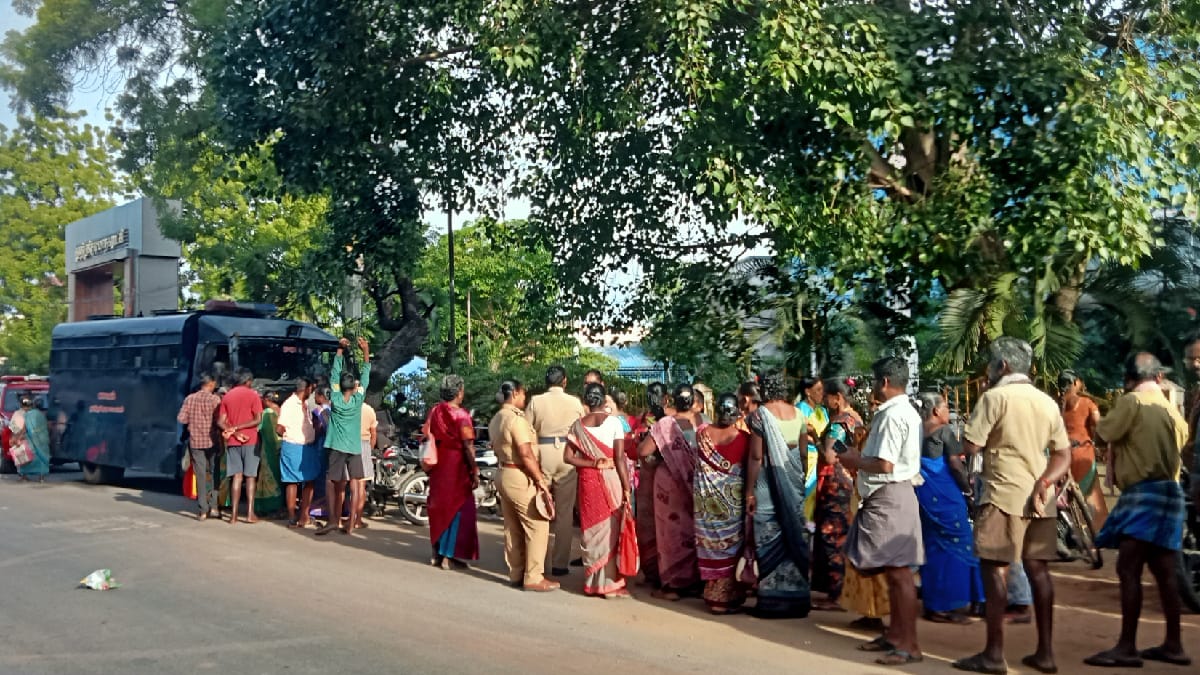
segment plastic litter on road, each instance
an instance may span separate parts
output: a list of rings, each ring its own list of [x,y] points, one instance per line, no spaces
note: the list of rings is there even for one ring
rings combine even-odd
[[[107,590],[119,588],[121,586],[113,579],[111,570],[107,569],[101,569],[93,572],[80,581],[80,586],[94,590]]]

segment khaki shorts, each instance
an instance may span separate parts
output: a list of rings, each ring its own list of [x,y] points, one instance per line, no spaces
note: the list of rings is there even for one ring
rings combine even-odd
[[[980,509],[975,522],[975,553],[981,560],[997,563],[1006,564],[1026,559],[1044,561],[1058,560],[1056,518],[1027,518],[1011,515],[990,504],[985,504]]]

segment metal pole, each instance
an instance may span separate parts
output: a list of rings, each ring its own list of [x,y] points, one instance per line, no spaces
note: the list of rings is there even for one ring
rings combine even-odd
[[[471,289],[469,286],[466,295],[466,331],[468,364],[474,365],[473,349],[472,328],[471,303],[472,297]]]
[[[448,197],[447,202],[448,261],[449,283],[449,330],[448,357],[449,367],[452,372],[455,368],[456,362],[455,309],[456,305],[455,286],[455,259],[454,236],[452,220],[452,208],[450,199]]]

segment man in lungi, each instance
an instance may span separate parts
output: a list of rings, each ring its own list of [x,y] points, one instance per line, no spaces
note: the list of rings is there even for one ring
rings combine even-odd
[[[1182,647],[1180,622],[1181,602],[1176,579],[1176,565],[1182,541],[1185,501],[1180,479],[1181,454],[1188,437],[1188,425],[1160,389],[1164,371],[1159,360],[1150,353],[1139,353],[1128,360],[1125,367],[1125,393],[1098,425],[1097,435],[1110,444],[1110,467],[1122,496],[1095,540],[1098,546],[1118,549],[1117,568],[1121,591],[1122,625],[1117,645],[1084,660],[1090,666],[1139,669],[1147,659],[1185,666],[1192,664]],[[1144,567],[1148,564],[1159,589],[1167,634],[1162,645],[1138,652],[1136,636],[1142,603],[1141,580]]]
[[[1002,674],[1008,672],[1004,654],[1005,611],[1008,604],[1007,581],[1009,564],[1021,559],[1032,589],[1038,640],[1036,652],[1021,659],[1024,666],[1043,673],[1057,673],[1052,645],[1054,590],[1047,563],[1057,558],[1057,533],[1052,486],[1069,472],[1071,456],[1070,442],[1056,401],[1035,387],[1029,377],[1032,361],[1032,346],[1021,340],[1005,336],[991,342],[987,372],[989,387],[981,397],[964,431],[964,449],[969,453],[984,452],[981,504],[975,523],[975,551],[980,560],[986,600],[987,641],[983,652],[957,661],[952,666],[963,671]]]
[[[923,660],[917,637],[918,602],[913,569],[925,563],[919,508],[913,482],[920,474],[922,425],[921,417],[906,396],[909,375],[907,362],[902,358],[888,357],[873,364],[873,395],[880,404],[872,420],[870,434],[861,454],[851,450],[841,456],[841,462],[847,469],[859,471],[859,495],[863,501],[848,532],[845,547],[847,560],[863,575],[885,574],[889,595],[891,623],[885,635],[859,646],[862,651],[885,652],[876,662],[883,665],[903,665]]]

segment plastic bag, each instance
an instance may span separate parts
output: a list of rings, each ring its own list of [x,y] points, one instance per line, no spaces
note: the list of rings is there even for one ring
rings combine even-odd
[[[183,478],[183,497],[193,500],[198,500],[198,493],[196,476],[193,468],[189,465],[186,469]]]
[[[624,577],[631,578],[638,574],[640,567],[640,556],[636,534],[636,525],[631,508],[627,506],[625,509],[619,541],[617,568],[619,573]]]
[[[18,468],[32,462],[34,458],[34,454],[31,447],[27,441],[23,440],[16,443],[11,447],[10,452],[11,457],[14,463]]]
[[[107,569],[101,569],[93,572],[79,582],[81,586],[94,590],[107,590],[119,588],[121,586],[113,579],[111,570]]]
[[[738,582],[748,586],[755,586],[758,581],[758,571],[754,545],[753,528],[753,519],[747,516],[745,530],[745,540],[742,553],[735,569]]]
[[[438,460],[436,444],[431,437],[427,436],[420,446],[420,462],[423,469],[427,471],[438,464]]]

